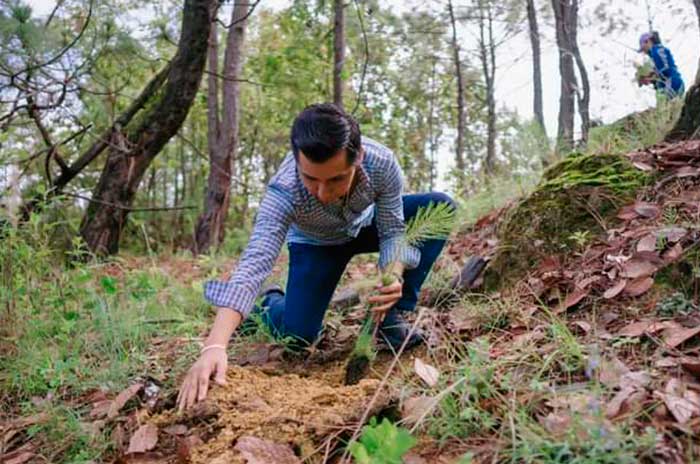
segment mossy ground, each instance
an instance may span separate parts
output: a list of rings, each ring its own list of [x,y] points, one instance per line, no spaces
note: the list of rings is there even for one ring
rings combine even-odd
[[[489,265],[486,278],[487,287],[494,288],[514,281],[522,277],[543,259],[555,255],[562,255],[574,252],[578,242],[589,239],[601,233],[620,206],[632,200],[639,189],[648,182],[649,176],[636,168],[622,155],[573,154],[547,170],[535,191],[507,212],[498,229],[499,251]]]

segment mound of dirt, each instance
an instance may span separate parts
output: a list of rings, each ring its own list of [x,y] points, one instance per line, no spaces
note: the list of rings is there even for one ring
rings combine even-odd
[[[342,386],[343,366],[341,362],[326,369],[325,375],[309,377],[291,373],[275,373],[257,368],[233,366],[228,371],[226,387],[216,387],[210,394],[206,408],[208,419],[204,428],[200,427],[199,434],[206,434],[205,443],[200,443],[189,451],[189,458],[191,463],[246,463],[246,449],[252,443],[266,443],[272,447],[276,445],[288,450],[287,454],[308,462],[322,462],[326,449],[333,450],[344,433],[352,432],[377,391],[380,382],[375,379],[366,379],[353,386]],[[196,415],[180,415],[170,412],[153,419],[160,428],[184,425],[190,427],[198,422]],[[369,417],[386,408],[392,399],[387,391],[381,391],[372,407]]]

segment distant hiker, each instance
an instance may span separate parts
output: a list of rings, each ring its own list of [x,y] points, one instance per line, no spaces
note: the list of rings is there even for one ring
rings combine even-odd
[[[379,268],[395,277],[390,285],[378,284],[378,294],[368,299],[376,313],[384,314],[379,336],[397,350],[409,335],[410,327],[401,314],[415,308],[421,287],[443,247],[446,240],[428,239],[415,248],[405,243],[406,221],[415,216],[419,208],[438,203],[454,204],[447,195],[438,192],[404,195],[401,169],[393,152],[379,143],[361,135],[358,123],[340,108],[332,104],[317,104],[308,107],[297,116],[291,128],[291,149],[269,183],[259,208],[251,238],[230,280],[226,282],[210,281],[205,284],[205,298],[217,308],[217,315],[200,355],[183,382],[178,400],[180,411],[205,398],[212,374],[217,383],[224,383],[227,365],[227,346],[230,336],[252,312],[257,312],[275,335],[294,339],[306,346],[318,337],[327,307],[348,262],[355,254],[379,252]],[[289,265],[286,293],[278,287],[261,291],[263,283],[270,274],[285,239],[288,243]],[[406,342],[407,347],[420,343],[423,339],[414,333]],[[259,295],[262,299],[261,306],[253,307]]]
[[[684,83],[669,49],[662,44],[657,31],[644,33],[640,36],[639,43],[640,47],[638,51],[645,53],[650,57],[654,65],[654,70],[648,74],[639,77],[639,81],[640,85],[652,84],[658,92],[661,92],[670,99],[681,97],[685,91]]]

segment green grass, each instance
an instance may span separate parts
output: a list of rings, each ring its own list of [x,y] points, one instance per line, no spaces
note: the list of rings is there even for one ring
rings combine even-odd
[[[65,401],[98,388],[117,394],[137,376],[150,376],[165,381],[165,387],[173,387],[178,373],[189,366],[195,353],[187,339],[202,333],[206,326],[210,308],[201,296],[201,284],[178,282],[164,270],[148,265],[133,269],[117,264],[76,263],[65,265],[65,258],[52,250],[45,226],[31,224],[25,228],[10,230],[0,250],[0,261],[3,265],[0,299],[2,314],[0,349],[0,410],[8,415],[45,413],[46,419],[29,430],[53,455],[50,462],[79,462],[96,459],[107,449],[109,428],[96,436],[84,433],[84,424],[90,421],[84,406],[80,409],[68,408]],[[163,353],[156,347],[154,340],[173,340],[184,339],[178,352]],[[177,359],[176,365],[159,361],[159,356],[169,354]]]

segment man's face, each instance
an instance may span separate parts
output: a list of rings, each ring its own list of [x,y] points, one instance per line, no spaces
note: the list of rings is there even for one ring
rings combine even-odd
[[[330,204],[335,202],[348,193],[352,185],[357,164],[362,161],[362,153],[356,158],[356,164],[348,164],[347,159],[346,150],[342,149],[326,161],[322,163],[315,163],[310,160],[300,151],[297,162],[298,167],[303,184],[309,192],[323,204]]]

